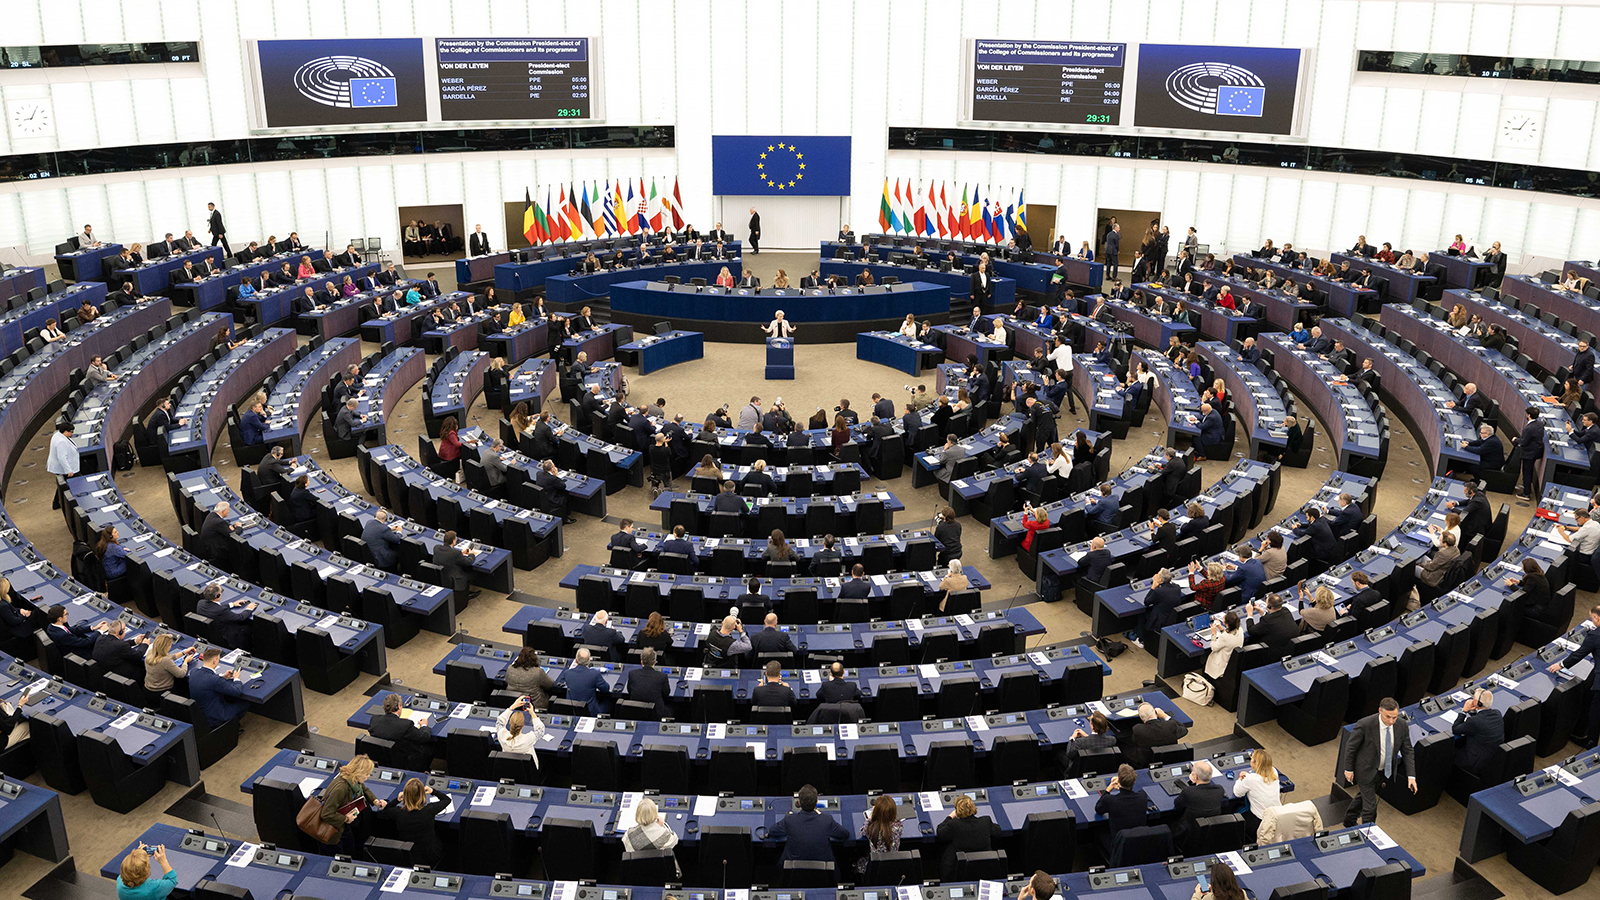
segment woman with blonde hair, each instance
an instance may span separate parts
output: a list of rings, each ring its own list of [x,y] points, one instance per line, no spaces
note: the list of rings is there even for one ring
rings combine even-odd
[[[898,814],[898,805],[892,797],[880,794],[868,812],[862,830],[862,835],[868,843],[869,855],[861,858],[856,864],[857,872],[864,875],[871,853],[885,853],[898,851],[902,835],[903,823]]]
[[[957,798],[952,814],[937,827],[937,838],[944,846],[944,853],[941,862],[941,880],[950,881],[955,877],[957,852],[986,852],[993,849],[993,844],[1002,837],[1001,831],[990,817],[977,815],[976,805],[970,796],[963,794]]]
[[[529,754],[537,768],[539,764],[535,750],[545,731],[544,723],[534,711],[529,697],[525,696],[519,698],[496,719],[495,732],[502,752]]]
[[[790,288],[790,280],[784,269],[779,269],[776,275],[772,286],[775,288]]]
[[[657,805],[652,799],[646,798],[640,801],[636,807],[634,816],[635,824],[627,829],[622,840],[624,852],[638,852],[648,850],[672,850],[677,844],[679,839],[676,833],[668,826],[660,815]],[[677,871],[681,875],[681,867],[677,867]]]
[[[145,845],[141,844],[124,857],[116,884],[118,900],[161,900],[169,895],[177,886],[177,874],[168,860],[165,846],[159,845],[148,851]],[[154,881],[149,880],[151,858],[162,868],[162,876]]]
[[[1205,609],[1210,610],[1218,596],[1225,586],[1226,573],[1221,563],[1217,561],[1206,562],[1201,578],[1202,568],[1198,562],[1192,560],[1189,566],[1189,583],[1194,595],[1193,599]]]
[[[1050,445],[1048,452],[1047,469],[1049,474],[1062,478],[1066,478],[1070,476],[1073,463],[1073,456],[1068,454],[1060,441],[1056,441]]]
[[[433,789],[415,777],[405,783],[398,803],[390,806],[383,811],[383,818],[392,821],[400,841],[406,841],[412,844],[411,861],[416,864],[435,866],[442,860],[444,849],[437,832],[436,819],[452,802],[449,798],[436,795]]]
[[[918,327],[913,313],[907,313],[906,317],[899,329],[899,335],[911,339],[917,338]]]
[[[364,754],[356,756],[339,769],[338,774],[323,788],[320,822],[334,828],[334,840],[324,845],[327,855],[339,854],[354,855],[354,832],[346,826],[355,821],[360,811],[356,810],[341,815],[339,809],[357,800],[363,800],[368,808],[382,810],[388,803],[378,799],[364,784],[375,768],[374,761]]]
[[[297,273],[298,278],[314,278],[316,274],[310,255],[303,255],[300,259],[298,266]]]
[[[1234,796],[1248,798],[1249,806],[1245,813],[1247,834],[1255,834],[1268,810],[1281,804],[1279,778],[1270,753],[1264,749],[1256,749],[1251,760],[1251,770],[1239,776],[1235,781]]]
[[[145,671],[144,684],[145,690],[154,696],[174,688],[178,679],[187,677],[187,664],[196,651],[194,646],[182,651],[173,652],[174,633],[162,630],[157,632],[150,642],[144,658]]]
[[[722,266],[719,273],[716,277],[715,284],[720,287],[727,288],[732,288],[735,284],[735,279],[731,274],[727,266]]]
[[[526,317],[519,302],[513,302],[508,315],[506,328],[514,327],[526,323]]]
[[[970,578],[964,574],[962,564],[959,559],[953,559],[949,561],[948,572],[941,580],[939,588],[944,594],[940,601],[939,612],[945,612],[946,604],[952,592],[964,591],[970,588]]]
[[[1323,632],[1338,616],[1335,595],[1327,585],[1319,585],[1316,589],[1314,595],[1309,595],[1302,583],[1298,588],[1301,610],[1302,632],[1307,631]]]

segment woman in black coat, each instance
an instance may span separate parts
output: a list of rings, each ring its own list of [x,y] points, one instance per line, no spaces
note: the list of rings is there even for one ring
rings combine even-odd
[[[937,838],[944,846],[941,864],[941,880],[948,882],[956,876],[957,852],[973,853],[993,850],[993,843],[1003,836],[998,826],[989,816],[976,816],[976,805],[970,797],[962,794],[957,800],[952,814],[937,827]]]
[[[389,803],[380,814],[394,822],[399,841],[412,843],[411,859],[415,864],[435,866],[443,859],[443,847],[438,835],[436,817],[448,807],[451,801],[447,798],[434,795],[433,788],[425,786],[421,780],[412,777],[405,785],[399,803]]]

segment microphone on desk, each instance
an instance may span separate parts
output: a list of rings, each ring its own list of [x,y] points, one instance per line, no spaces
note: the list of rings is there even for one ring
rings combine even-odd
[[[214,812],[209,813],[209,814],[217,828],[219,833],[226,840],[231,841],[231,838],[229,838],[221,827],[220,822],[217,818]]]
[[[1019,584],[1016,589],[1013,596],[1008,603],[1002,612],[1002,616],[1008,613],[1015,603],[1024,585],[1023,584]]]

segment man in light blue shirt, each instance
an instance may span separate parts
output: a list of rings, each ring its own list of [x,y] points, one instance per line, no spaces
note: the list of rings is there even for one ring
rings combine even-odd
[[[79,453],[72,439],[73,427],[69,419],[57,422],[57,431],[50,441],[46,472],[66,479],[77,475],[80,465]],[[52,509],[59,509],[61,498],[59,488],[55,493]]]

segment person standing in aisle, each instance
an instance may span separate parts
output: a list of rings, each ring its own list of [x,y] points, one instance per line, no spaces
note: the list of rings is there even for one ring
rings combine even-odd
[[[211,246],[216,247],[220,242],[227,256],[233,255],[225,235],[225,230],[220,212],[214,203],[208,203],[209,218],[208,223],[208,230],[213,238]]]
[[[749,211],[751,216],[749,222],[749,240],[751,247],[752,253],[759,254],[759,241],[761,233],[761,226],[760,215],[754,207],[751,207]]]

